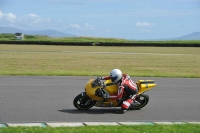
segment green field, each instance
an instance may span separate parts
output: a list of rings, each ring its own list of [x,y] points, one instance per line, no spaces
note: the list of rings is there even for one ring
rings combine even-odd
[[[49,127],[45,128],[39,127],[21,127],[13,128],[15,127],[4,128],[0,128],[0,133],[200,133],[200,125],[190,124],[184,124],[178,125],[180,124],[177,124],[173,125],[149,125],[143,126],[145,125],[135,126],[94,126],[76,127],[63,127],[53,128]]]
[[[107,75],[114,68],[118,68],[131,76],[135,76],[140,77],[140,76],[149,77],[187,77],[200,78],[200,48],[196,47],[114,47],[92,46],[59,46],[37,45],[6,45],[0,44],[0,75],[47,75],[51,76],[55,75],[60,76],[86,76]]]

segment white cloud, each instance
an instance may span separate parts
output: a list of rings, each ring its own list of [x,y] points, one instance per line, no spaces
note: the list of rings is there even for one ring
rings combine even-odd
[[[82,27],[78,24],[70,24],[70,27],[76,29],[80,29]]]
[[[12,13],[7,13],[9,14],[3,13],[0,11],[0,20],[13,23],[13,21],[14,23],[17,18],[16,15],[15,15]]]
[[[35,14],[29,14],[27,15],[31,18],[39,18],[39,16]]]
[[[96,29],[95,26],[88,23],[85,23],[84,28],[85,29]]]
[[[148,29],[154,25],[153,23],[143,22],[138,22],[134,24],[136,25],[135,26],[140,28],[140,32],[143,33],[148,33],[148,34],[152,33],[152,31]]]
[[[11,25],[16,27],[20,25],[21,26],[25,26],[34,27],[41,26],[43,24],[47,24],[51,22],[52,21],[51,19],[47,17],[48,18],[44,18],[32,13],[33,14],[29,14],[24,16],[18,16],[12,13],[3,13],[1,10],[0,12],[0,17],[1,25],[4,26],[9,26]]]
[[[26,16],[20,17],[20,21],[18,22],[23,22],[21,23],[28,22],[30,24],[37,24],[51,22],[51,19],[49,18],[43,18],[35,14],[29,14]]]
[[[134,25],[137,27],[150,27],[154,25],[154,24],[146,22],[138,22]]]
[[[10,22],[14,22],[16,19],[17,18],[16,15],[15,15],[11,13],[5,15],[5,19]]]
[[[44,19],[39,16],[35,14],[29,14],[23,18],[26,18],[24,19],[33,20],[31,21],[38,23],[36,22],[40,22]]]
[[[85,29],[92,30],[96,29],[95,26],[88,23],[83,24],[85,25],[73,24],[68,25],[70,26],[66,26],[66,28],[70,28],[69,27],[73,29]]]

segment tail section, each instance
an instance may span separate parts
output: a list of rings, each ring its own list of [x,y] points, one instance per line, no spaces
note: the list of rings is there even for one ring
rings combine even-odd
[[[140,80],[137,82],[138,90],[139,88],[138,94],[141,94],[151,89],[156,86],[156,84],[154,80]]]

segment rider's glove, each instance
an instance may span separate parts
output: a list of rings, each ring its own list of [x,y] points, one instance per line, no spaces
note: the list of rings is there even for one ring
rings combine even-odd
[[[106,90],[102,89],[103,94],[102,92],[103,95],[102,95],[104,99],[110,98],[110,95]]]
[[[106,86],[106,84],[103,84],[102,86],[103,90]]]
[[[99,76],[97,76],[97,79],[103,80],[103,77]]]
[[[102,84],[101,80],[97,77],[97,79],[95,79],[93,83],[93,87],[98,86],[102,86]]]

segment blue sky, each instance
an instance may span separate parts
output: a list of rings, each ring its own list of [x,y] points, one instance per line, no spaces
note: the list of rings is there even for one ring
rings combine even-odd
[[[0,27],[5,27],[10,26],[24,30],[39,30],[52,29],[79,36],[102,37],[121,38],[135,40],[161,39],[178,37],[195,32],[200,32],[200,0],[0,0]]]

